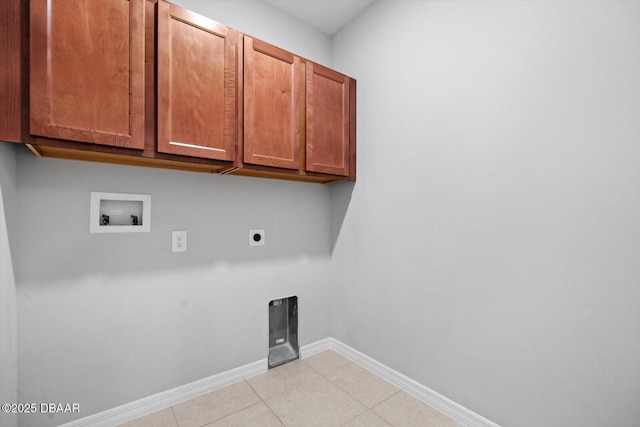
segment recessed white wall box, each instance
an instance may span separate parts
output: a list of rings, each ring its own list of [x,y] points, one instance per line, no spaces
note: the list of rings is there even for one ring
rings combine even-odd
[[[90,213],[90,233],[111,233],[134,232],[150,232],[151,195],[115,193],[91,192]]]
[[[250,230],[249,231],[249,246],[261,246],[265,245],[265,230],[263,229],[252,229]]]

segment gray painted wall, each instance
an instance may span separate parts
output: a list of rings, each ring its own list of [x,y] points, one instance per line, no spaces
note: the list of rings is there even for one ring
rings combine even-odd
[[[331,318],[333,336],[503,426],[637,426],[640,415],[640,152],[640,3],[624,1],[561,2],[379,1],[334,38],[334,67],[358,79],[358,181],[351,193],[346,187],[331,189],[343,220],[333,254],[335,279],[343,285]]]
[[[330,336],[327,304],[330,293],[327,280],[330,257],[328,192],[325,186],[308,184],[37,158],[25,151],[18,156],[19,222],[20,245],[17,258],[20,381],[20,401],[79,403],[84,416],[107,409],[265,358],[268,350],[267,304],[271,299],[294,295],[299,297],[300,340],[302,345]],[[151,195],[151,233],[89,234],[89,200],[91,191],[126,192]],[[171,253],[171,230],[187,230],[188,253]],[[56,425],[68,419],[60,416],[51,418],[24,415],[21,426]],[[248,229],[265,228],[266,247],[248,247]]]
[[[18,146],[12,143],[0,142],[0,403],[17,403],[18,371],[17,324],[16,291],[12,253],[11,249],[15,247],[16,243],[15,235],[17,222],[16,171],[16,150]],[[17,426],[18,416],[15,414],[0,412],[0,426],[13,427]]]
[[[330,230],[329,188],[322,185],[38,158],[22,147],[18,155],[19,243],[15,260],[18,286],[19,402],[80,403],[80,415],[22,415],[20,426],[51,426],[111,408],[268,357],[268,302],[273,299],[297,294],[299,303],[299,337],[301,346],[330,336],[329,304]],[[330,38],[295,21],[259,1],[179,1],[183,6],[282,46],[322,63],[330,61]],[[151,194],[151,233],[89,234],[89,204],[91,191]],[[187,230],[188,252],[174,254],[170,252],[172,230]],[[265,228],[266,247],[248,247],[248,229]]]

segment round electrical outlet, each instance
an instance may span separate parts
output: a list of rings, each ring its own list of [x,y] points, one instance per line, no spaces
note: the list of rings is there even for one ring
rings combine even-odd
[[[252,229],[250,230],[249,231],[249,246],[261,246],[265,245],[265,230],[263,229]]]

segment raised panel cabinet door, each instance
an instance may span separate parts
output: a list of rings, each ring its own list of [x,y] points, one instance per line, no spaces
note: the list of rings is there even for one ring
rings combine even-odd
[[[236,151],[237,83],[237,57],[238,33],[209,19],[161,0],[158,4],[158,51],[157,55],[158,69],[158,151],[168,153],[221,160],[234,160]]]
[[[144,149],[144,0],[66,0],[62,1],[40,0],[30,0],[30,133],[37,136],[138,149]]]
[[[299,57],[256,39],[244,36],[244,154],[243,159],[245,163],[291,169],[299,169],[301,145],[304,139],[304,65]]]
[[[306,171],[346,176],[350,175],[350,92],[351,79],[341,74],[317,64],[307,62],[306,99]]]

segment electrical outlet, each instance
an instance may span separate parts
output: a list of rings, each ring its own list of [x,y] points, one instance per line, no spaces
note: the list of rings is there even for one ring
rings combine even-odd
[[[263,229],[251,229],[253,230],[249,230],[249,246],[264,246],[265,244],[265,230]]]
[[[172,252],[187,252],[187,231],[172,231]]]

